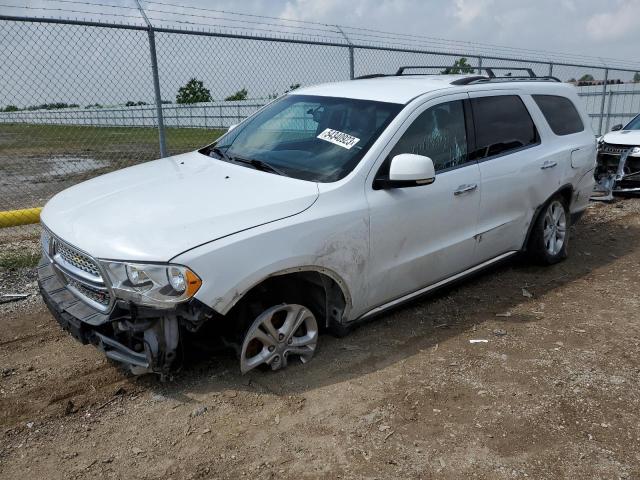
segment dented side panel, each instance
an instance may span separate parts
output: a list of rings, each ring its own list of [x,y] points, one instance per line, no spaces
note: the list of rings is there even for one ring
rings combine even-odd
[[[294,271],[319,271],[333,278],[341,287],[347,303],[347,312],[361,309],[361,305],[352,303],[352,299],[363,299],[365,287],[365,267],[369,252],[369,223],[367,207],[362,196],[346,197],[341,201],[330,197],[345,195],[338,190],[321,196],[312,209],[293,217],[237,234],[185,253],[175,258],[175,262],[189,265],[203,277],[203,284],[195,297],[220,313],[225,314],[254,286],[271,276]]]

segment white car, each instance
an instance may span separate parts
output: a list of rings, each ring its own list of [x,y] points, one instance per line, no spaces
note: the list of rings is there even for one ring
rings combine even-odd
[[[598,159],[595,174],[598,184],[594,194],[594,199],[608,200],[612,199],[614,194],[640,193],[640,114],[625,125],[619,124],[614,126],[612,131],[601,137],[598,142]]]
[[[525,250],[541,263],[552,264],[566,258],[570,225],[585,211],[594,183],[596,140],[573,87],[551,78],[484,76],[407,74],[403,68],[396,74],[297,89],[269,104],[204,149],[115,171],[69,188],[49,201],[42,212],[44,257],[38,271],[42,295],[60,324],[82,342],[95,344],[111,358],[138,372],[154,371],[165,375],[177,363],[180,345],[206,324],[236,338],[242,373],[257,367],[280,369],[294,358],[307,362],[315,353],[321,328],[344,334],[352,325]]]

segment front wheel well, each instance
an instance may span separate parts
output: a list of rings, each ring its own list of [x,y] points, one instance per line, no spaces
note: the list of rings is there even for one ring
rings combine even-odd
[[[310,308],[317,318],[318,324],[327,327],[341,323],[348,305],[348,300],[339,283],[332,277],[322,272],[310,270],[291,272],[270,276],[249,290],[243,297],[231,310],[228,315],[233,316],[241,328],[245,328],[252,323],[255,318],[267,308],[283,303],[300,303]]]

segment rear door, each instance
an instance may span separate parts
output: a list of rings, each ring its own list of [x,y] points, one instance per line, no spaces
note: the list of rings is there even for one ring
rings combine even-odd
[[[479,162],[481,181],[481,193],[475,261],[480,263],[509,251],[519,250],[522,246],[530,223],[537,207],[559,188],[558,160],[554,158],[544,158],[540,132],[532,117],[533,101],[530,96],[522,95],[520,91],[499,90],[470,93],[475,130],[476,148],[471,157]]]
[[[575,92],[566,92],[566,95],[543,93],[533,93],[531,97],[544,117],[544,122],[540,123],[541,134],[545,139],[545,154],[559,162],[559,170],[563,176],[563,184],[570,183],[573,187],[573,196],[570,208],[571,213],[579,212],[587,208],[593,188],[594,180],[593,172],[596,161],[596,143],[595,136],[588,126],[588,117],[580,114],[576,106],[579,100]]]

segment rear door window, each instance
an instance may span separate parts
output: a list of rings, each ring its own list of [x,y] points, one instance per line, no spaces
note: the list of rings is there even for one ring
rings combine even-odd
[[[476,148],[470,157],[475,160],[480,160],[484,158],[500,155],[539,143],[539,136],[534,123],[528,111],[521,98],[516,95],[498,95],[471,99],[476,135]]]
[[[580,116],[575,106],[571,100],[565,97],[553,95],[531,95],[542,112],[554,134],[561,136],[581,132],[584,130],[584,125]]]

